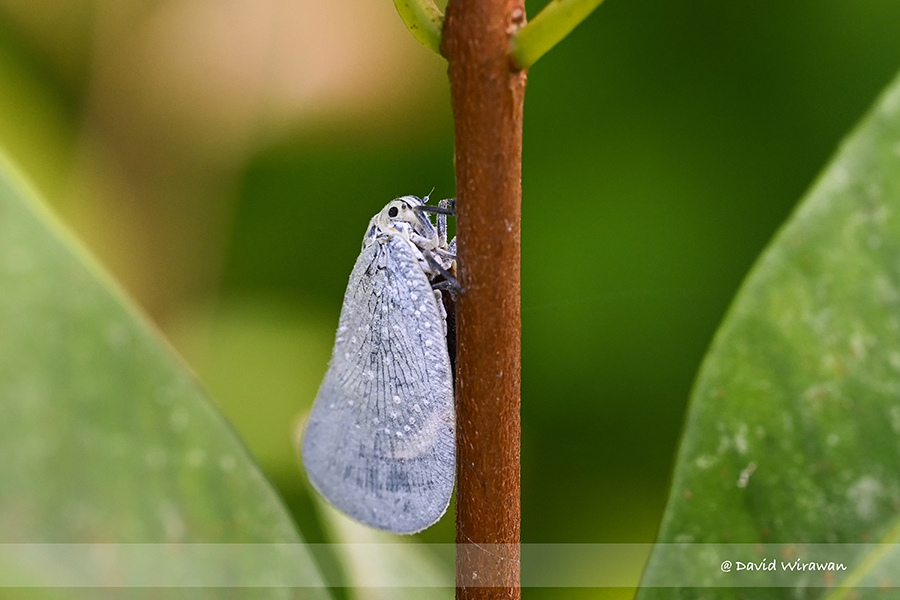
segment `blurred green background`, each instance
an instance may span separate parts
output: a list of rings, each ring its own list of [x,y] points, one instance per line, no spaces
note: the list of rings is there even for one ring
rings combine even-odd
[[[294,453],[293,425],[310,405],[327,365],[343,293],[366,223],[390,198],[405,194],[453,197],[452,126],[445,62],[409,36],[389,0],[168,0],[96,0],[44,1],[0,0],[0,142],[62,216],[157,323],[211,391],[290,506],[307,540],[324,540]],[[525,543],[651,542],[664,508],[670,471],[691,384],[707,345],[745,273],[841,140],[900,66],[900,2],[745,2],[609,0],[530,71],[526,101],[523,183],[522,532]],[[431,542],[453,541],[450,516],[418,537]],[[544,2],[528,2],[534,15]]]

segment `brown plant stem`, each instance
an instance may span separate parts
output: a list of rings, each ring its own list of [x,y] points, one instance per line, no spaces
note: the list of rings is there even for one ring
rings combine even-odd
[[[524,0],[449,0],[444,24],[442,54],[448,59],[455,127],[458,254],[459,278],[463,291],[457,302],[457,433],[458,437],[457,498],[457,598],[519,598],[520,484],[520,245],[522,128],[525,73],[515,69],[510,58],[510,36],[524,21]]]

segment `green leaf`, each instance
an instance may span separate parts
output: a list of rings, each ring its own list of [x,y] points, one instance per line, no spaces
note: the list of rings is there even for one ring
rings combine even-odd
[[[394,0],[395,6],[401,18],[408,29],[419,42],[436,53],[442,54],[440,49],[444,16],[432,0]]]
[[[209,579],[225,578],[236,586],[235,595],[291,597],[301,592],[310,597],[324,597],[318,573],[282,503],[221,414],[213,408],[201,388],[155,330],[58,223],[0,155],[0,475],[0,543],[245,543],[288,543],[298,558],[290,569],[313,588],[304,590],[240,590],[268,567],[257,559],[264,553],[237,552],[236,563],[207,564]],[[0,554],[0,574],[10,571],[9,554]],[[221,597],[221,590],[211,589],[208,596]],[[34,566],[36,580],[40,585],[42,573]],[[191,597],[204,596],[200,588]]]
[[[752,269],[715,337],[695,386],[658,543],[869,543],[898,541],[900,494],[900,82],[897,78],[853,133]],[[659,548],[650,560],[643,581],[663,579],[674,567]],[[855,567],[835,576],[834,583],[863,580],[879,560],[861,560]],[[746,594],[746,589],[695,589],[696,597],[733,597]],[[798,597],[795,589],[754,590],[753,597]],[[664,597],[671,591],[644,588],[639,598]],[[807,590],[810,598],[826,590]]]
[[[514,60],[520,69],[527,69],[554,46],[561,41],[597,8],[603,0],[551,0],[540,12],[511,38],[511,52]]]

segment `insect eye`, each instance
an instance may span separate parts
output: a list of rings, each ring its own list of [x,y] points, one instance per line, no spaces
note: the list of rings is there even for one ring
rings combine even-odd
[[[389,209],[388,212],[389,217],[393,218],[397,216],[399,212],[398,208],[394,206]]]

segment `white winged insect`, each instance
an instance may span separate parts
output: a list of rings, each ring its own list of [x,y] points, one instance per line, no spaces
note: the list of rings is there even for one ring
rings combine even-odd
[[[455,413],[452,370],[447,341],[447,317],[440,288],[456,284],[449,274],[455,258],[455,239],[448,245],[446,225],[449,201],[442,201],[439,208],[424,206],[428,199],[406,196],[393,200],[371,220],[345,294],[332,357],[310,414],[302,441],[302,460],[311,483],[331,504],[363,524],[394,533],[415,533],[432,525],[447,511],[455,477]],[[438,213],[436,227],[426,212]]]

